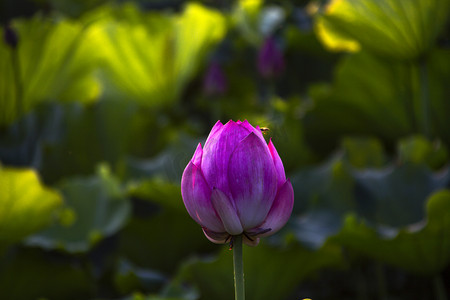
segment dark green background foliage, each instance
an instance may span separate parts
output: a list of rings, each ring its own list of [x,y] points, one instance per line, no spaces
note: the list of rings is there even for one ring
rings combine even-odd
[[[244,247],[247,298],[251,300],[342,299],[447,299],[450,295],[450,113],[450,0],[235,1],[205,0],[200,2],[147,0],[126,1],[88,0],[1,0],[0,15],[4,37],[0,43],[0,299],[119,299],[226,300],[233,299],[232,254],[227,245],[212,245],[203,235],[200,227],[187,214],[180,195],[181,174],[199,142],[203,143],[215,121],[248,119],[252,124],[270,128],[264,135],[275,143],[295,191],[295,207],[289,223],[276,235],[263,239],[257,248]],[[284,69],[266,77],[258,71],[258,52],[270,35],[284,58]],[[223,76],[210,78],[211,66],[218,66]],[[270,57],[262,62],[270,67]]]

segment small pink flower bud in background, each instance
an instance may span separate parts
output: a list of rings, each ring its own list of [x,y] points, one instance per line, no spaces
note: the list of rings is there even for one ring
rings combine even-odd
[[[268,37],[263,44],[259,51],[258,58],[258,71],[264,78],[268,79],[276,77],[283,72],[285,67],[285,63],[282,51],[281,51],[276,43],[275,39],[272,37]]]
[[[255,247],[259,242],[259,238],[271,235],[281,229],[287,222],[293,209],[294,197],[292,185],[285,175],[283,164],[272,142],[267,144],[258,126],[254,127],[247,121],[230,121],[224,125],[219,120],[212,129],[203,147],[199,144],[192,158],[183,172],[181,187],[183,201],[189,214],[196,222],[202,226],[204,233],[209,240],[215,243],[225,243],[229,241],[231,236],[243,234],[244,243]]]
[[[8,24],[4,26],[3,30],[3,34],[4,42],[14,49],[17,47],[18,41],[18,37],[16,31]]]
[[[203,89],[205,94],[209,96],[223,95],[227,89],[227,81],[224,73],[219,63],[213,61],[209,66],[204,77],[203,84]]]

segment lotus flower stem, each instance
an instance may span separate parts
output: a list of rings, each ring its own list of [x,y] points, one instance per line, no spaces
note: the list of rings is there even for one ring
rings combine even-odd
[[[234,273],[235,295],[235,300],[245,300],[245,292],[244,277],[243,262],[242,235],[233,236],[233,259]]]

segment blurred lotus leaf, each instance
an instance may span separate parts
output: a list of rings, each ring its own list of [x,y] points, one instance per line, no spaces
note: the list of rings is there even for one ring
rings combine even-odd
[[[341,157],[335,157],[321,165],[305,169],[296,173],[291,176],[291,181],[293,185],[295,198],[294,213],[289,224],[298,240],[304,245],[312,249],[318,249],[322,247],[328,237],[338,232],[342,225],[342,218],[350,211],[356,211],[357,205],[354,194],[355,180],[352,176],[350,169]]]
[[[157,203],[165,206],[176,211],[185,213],[185,208],[182,204],[181,197],[181,193],[180,186],[158,178],[152,179],[144,180],[130,184],[129,191],[131,195]]]
[[[323,164],[297,172],[290,177],[294,187],[296,201],[294,208],[294,213],[288,226],[294,233],[297,239],[310,248],[317,249],[321,247],[329,237],[338,233],[343,226],[345,217],[350,213],[354,213],[363,218],[371,224],[394,228],[420,222],[425,216],[424,206],[426,198],[435,192],[447,186],[450,181],[450,173],[448,168],[435,173],[430,170],[426,164],[405,163],[401,165],[392,164],[381,168],[356,168],[347,163],[348,155],[340,155]],[[352,147],[357,147],[355,143]]]
[[[61,191],[64,196],[66,203],[75,213],[75,218],[74,222],[68,225],[64,224],[59,225],[55,225],[41,232],[30,237],[26,241],[28,245],[39,246],[48,249],[62,249],[68,252],[74,253],[87,251],[102,239],[115,233],[123,226],[128,219],[131,211],[131,206],[117,179],[111,175],[108,169],[104,166],[99,168],[99,175],[88,178],[80,178],[70,179],[64,182],[61,186]]]
[[[411,131],[412,126],[407,114],[410,107],[408,89],[410,85],[408,70],[406,66],[400,63],[387,62],[364,52],[346,57],[339,63],[332,88],[329,92],[318,96],[313,95],[316,101],[316,106],[309,116],[314,122],[315,118],[326,118],[330,121],[318,125],[322,127],[328,127],[327,131],[339,129],[356,134],[368,133],[375,134],[382,133],[387,138],[403,135]],[[334,128],[330,129],[329,123],[337,118],[340,120]],[[342,114],[352,117],[342,118]]]
[[[38,102],[53,100],[90,102],[97,99],[100,92],[100,85],[92,73],[95,67],[96,53],[86,38],[85,27],[80,22],[61,19],[56,21],[38,15],[30,19],[20,19],[13,22],[12,28],[17,31],[19,41],[17,49],[12,49],[7,44],[0,43],[0,105],[0,126],[11,122],[31,110]]]
[[[23,169],[9,168],[0,166],[0,248],[23,238],[42,229],[49,224],[57,215],[58,210],[62,203],[62,198],[60,194],[42,185],[39,180],[37,173],[31,169]]]
[[[103,6],[91,14],[85,16],[86,22],[94,22],[89,31],[97,48],[96,52],[102,57],[102,66],[105,71],[104,75],[109,87],[117,89],[130,99],[147,106],[153,106],[157,104],[169,105],[174,103],[182,92],[184,87],[196,72],[205,54],[212,46],[223,38],[226,30],[225,18],[218,12],[206,8],[198,4],[190,4],[186,5],[184,12],[178,15],[173,15],[151,12],[142,12],[136,6],[129,4],[119,7]]]
[[[323,43],[331,50],[339,50],[358,51],[361,47],[380,55],[397,59],[415,59],[433,47],[436,38],[446,24],[450,10],[450,2],[445,0],[412,0],[408,1],[400,0],[332,0],[326,8],[324,13],[318,17],[316,25],[317,32]]]
[[[134,102],[115,100],[102,100],[88,106],[84,106],[79,103],[67,103],[63,105],[52,105],[41,118],[43,122],[39,125],[45,129],[39,132],[48,133],[49,137],[43,136],[36,140],[41,142],[42,151],[37,153],[42,155],[40,168],[43,177],[48,182],[59,182],[63,177],[92,174],[100,161],[105,162],[113,166],[128,153],[133,152],[132,148],[144,148],[149,144],[148,139],[152,138],[151,146],[156,144],[159,137],[156,133],[151,136],[147,133],[154,128],[158,128],[150,113],[144,110],[139,110],[138,105]]]
[[[356,184],[355,193],[358,201],[359,213],[372,223],[392,227],[397,227],[404,226],[421,221],[425,216],[425,201],[430,195],[438,190],[446,187],[450,179],[449,175],[450,173],[448,168],[438,173],[431,172],[427,166],[408,163],[398,166],[392,165],[379,170],[367,169],[354,171],[353,175],[356,180]]]
[[[419,222],[399,229],[383,230],[379,232],[370,227],[353,215],[348,216],[341,232],[331,239],[336,242],[370,257],[404,269],[413,272],[421,274],[436,274],[445,268],[450,262],[450,221],[450,190],[442,190],[433,194],[428,200],[426,205],[427,213],[426,221]]]
[[[445,143],[450,143],[449,119],[444,112],[449,112],[450,104],[447,100],[450,93],[449,85],[444,80],[450,76],[450,57],[448,51],[432,51],[429,56],[429,63],[425,66],[419,66],[397,61],[395,62],[383,59],[367,52],[361,52],[345,57],[337,66],[334,82],[330,87],[316,86],[310,89],[310,93],[314,100],[314,105],[305,117],[306,133],[315,132],[310,138],[321,145],[344,134],[361,135],[374,135],[386,141],[392,142],[401,137],[423,131],[424,116],[422,106],[423,100],[423,88],[420,75],[424,68],[430,83],[426,95],[430,112],[429,125],[433,134],[440,134]]]
[[[293,184],[296,199],[302,199],[295,203],[294,211],[298,213],[303,213],[307,211],[320,210],[324,209],[332,211],[338,215],[354,209],[356,204],[353,198],[353,192],[355,181],[352,175],[351,170],[344,160],[339,155],[331,158],[329,161],[315,167],[305,168],[291,176],[291,180]]]

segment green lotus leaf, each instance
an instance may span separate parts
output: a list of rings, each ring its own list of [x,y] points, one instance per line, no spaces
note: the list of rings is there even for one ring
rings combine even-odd
[[[436,38],[446,24],[450,10],[450,2],[445,0],[413,0],[409,1],[397,0],[333,0],[326,8],[324,13],[318,17],[316,25],[317,34],[325,45],[332,50],[342,50],[357,51],[362,48],[384,56],[399,59],[411,59],[419,57],[433,47]]]
[[[12,122],[35,107],[38,103],[51,100],[91,102],[97,99],[100,92],[100,86],[98,80],[92,75],[97,57],[92,44],[86,34],[86,28],[82,23],[63,19],[56,22],[48,18],[38,15],[30,19],[13,20],[12,28],[17,31],[19,41],[17,48],[13,49],[6,44],[0,43],[0,101],[0,125],[4,125]]]
[[[442,170],[438,173],[433,172],[424,164],[405,163],[401,165],[390,164],[379,168],[354,168],[348,162],[348,153],[343,153],[320,165],[304,169],[290,176],[294,187],[295,203],[293,215],[287,226],[304,245],[314,249],[320,248],[330,236],[337,234],[343,225],[343,221],[348,213],[355,213],[372,224],[394,227],[404,226],[421,221],[425,215],[424,207],[426,198],[436,191],[446,187],[450,179],[448,168]],[[365,144],[354,143],[352,152],[367,151]]]
[[[449,181],[449,170],[445,169],[438,173],[433,173],[426,165],[408,164],[404,164],[399,166],[390,165],[382,169],[366,169],[353,172],[353,175],[356,181],[356,196],[358,204],[358,213],[372,223],[392,227],[399,227],[404,226],[421,221],[425,216],[425,201],[431,194],[445,187]]]
[[[61,186],[61,191],[66,201],[67,206],[71,208],[75,214],[74,221],[69,224],[58,224],[30,237],[26,241],[27,245],[38,246],[48,249],[62,249],[68,252],[75,253],[88,251],[102,239],[115,233],[122,228],[128,219],[131,212],[131,206],[126,196],[117,179],[110,174],[108,168],[100,166],[98,175],[93,177],[69,179],[64,182]]]
[[[46,128],[39,140],[42,151],[42,160],[41,173],[46,182],[56,183],[64,177],[69,177],[77,175],[88,175],[94,173],[98,162],[104,161],[113,166],[131,152],[142,152],[143,147],[148,151],[148,144],[155,145],[161,136],[158,125],[153,117],[148,112],[139,110],[138,105],[134,102],[114,100],[103,100],[88,106],[83,106],[78,103],[69,103],[52,105],[48,107],[40,117],[40,122],[36,125]],[[149,134],[154,129],[156,133]]]
[[[50,225],[57,215],[62,204],[62,198],[59,193],[42,185],[36,172],[31,169],[27,169],[9,168],[0,166],[0,247],[13,243]]]
[[[305,168],[291,176],[291,182],[293,182],[294,192],[296,199],[302,199],[295,203],[294,212],[301,213],[307,211],[326,209],[339,215],[355,208],[355,203],[353,197],[353,191],[355,182],[349,167],[341,157],[337,156],[330,159],[324,163],[315,167]]]
[[[144,180],[130,184],[129,189],[130,195],[156,203],[170,208],[179,211],[186,212],[186,211],[180,200],[181,194],[180,186],[163,180],[159,178],[153,178],[155,179]]]
[[[443,270],[450,262],[450,190],[442,190],[433,194],[428,200],[426,205],[427,213],[426,220],[400,229],[395,229],[378,231],[365,223],[354,215],[350,215],[346,218],[344,226],[338,234],[330,240],[352,249],[362,254],[378,260],[404,269],[408,271],[420,274],[436,274]]]
[[[412,122],[408,113],[411,111],[410,82],[411,76],[407,66],[401,63],[388,62],[365,52],[360,52],[343,59],[337,66],[334,82],[331,88],[312,95],[315,99],[315,107],[306,117],[313,128],[309,129],[316,132],[317,136],[325,135],[324,137],[331,138],[340,133],[353,134],[363,134],[380,135],[387,139],[395,139],[412,131]],[[334,126],[329,126],[330,122]]]
[[[325,147],[338,136],[359,135],[372,135],[394,144],[397,139],[419,132],[425,134],[424,124],[426,116],[428,120],[428,126],[433,136],[439,136],[447,145],[450,141],[449,119],[445,114],[450,108],[447,98],[450,94],[449,85],[444,81],[450,74],[450,53],[443,51],[434,51],[429,54],[427,63],[421,65],[390,61],[362,51],[345,57],[337,66],[333,85],[323,85],[311,87],[310,93],[314,100],[314,106],[305,116],[305,132],[310,134],[307,139],[320,144],[315,147]],[[429,114],[425,115],[423,109],[423,101],[428,101]],[[423,83],[421,74],[425,75],[427,82]]]
[[[220,13],[197,4],[191,3],[186,6],[182,14],[172,15],[152,12],[148,13],[140,11],[136,6],[129,4],[116,9],[106,6],[84,18],[94,21],[89,31],[95,41],[96,50],[102,58],[102,65],[106,81],[112,83],[108,87],[117,90],[132,100],[144,105],[152,107],[158,104],[170,104],[177,100],[187,83],[194,75],[207,51],[224,37],[225,31],[225,19]]]
[[[351,170],[342,158],[338,157],[333,157],[328,161],[320,165],[314,167],[306,168],[294,174],[290,177],[294,190],[295,201],[293,214],[287,227],[293,231],[297,239],[304,245],[312,249],[318,249],[322,247],[328,237],[338,232],[342,225],[342,218],[350,211],[356,211],[357,205],[354,193],[355,185],[355,181],[352,175]]]

